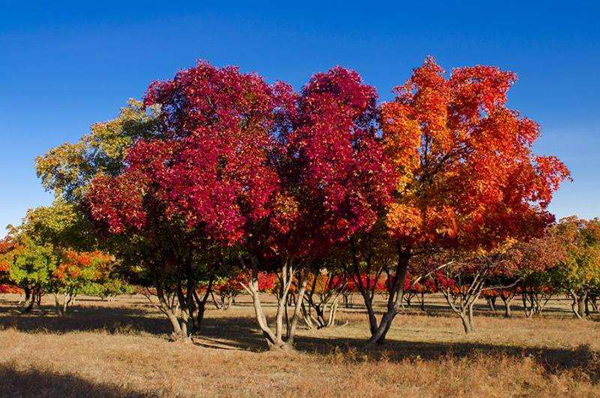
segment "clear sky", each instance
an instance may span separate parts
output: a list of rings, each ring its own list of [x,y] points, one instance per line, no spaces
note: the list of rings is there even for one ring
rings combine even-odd
[[[600,216],[600,134],[600,5],[593,1],[434,1],[352,2],[303,1],[287,7],[280,2],[130,1],[103,1],[89,2],[0,0],[0,226],[20,221],[27,208],[51,202],[35,175],[32,159],[64,141],[76,141],[92,123],[113,118],[130,97],[140,98],[152,80],[171,78],[177,70],[192,66],[199,57],[219,66],[238,65],[244,71],[257,71],[269,81],[280,79],[299,87],[313,74],[339,64],[354,69],[379,90],[382,100],[391,98],[390,89],[405,80],[427,55],[433,55],[445,69],[484,63],[515,71],[520,80],[510,92],[509,105],[542,124],[543,134],[536,148],[540,153],[557,155],[570,167],[575,182],[563,185],[550,209],[560,217],[573,214],[588,218]]]

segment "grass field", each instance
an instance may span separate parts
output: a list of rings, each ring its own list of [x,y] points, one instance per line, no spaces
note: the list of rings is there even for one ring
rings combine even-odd
[[[141,296],[121,297],[109,302],[88,298],[79,299],[70,315],[62,319],[54,316],[49,302],[31,315],[17,314],[18,295],[0,295],[0,397],[7,397],[330,397],[596,397],[600,396],[600,325],[597,314],[587,321],[576,321],[567,311],[566,302],[553,301],[543,316],[526,320],[516,307],[512,320],[488,313],[482,302],[475,321],[477,332],[464,336],[459,319],[446,311],[438,297],[428,304],[426,313],[413,308],[397,317],[387,345],[374,351],[364,351],[362,344],[368,335],[366,319],[358,304],[338,315],[345,326],[314,331],[301,329],[297,338],[297,352],[289,354],[265,352],[265,344],[255,325],[252,310],[246,297],[228,311],[208,309],[202,338],[190,343],[168,342],[169,323]]]

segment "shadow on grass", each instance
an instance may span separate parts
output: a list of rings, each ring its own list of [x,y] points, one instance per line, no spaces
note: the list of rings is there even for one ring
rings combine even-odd
[[[12,328],[25,333],[41,333],[62,334],[76,332],[100,332],[112,334],[126,334],[133,335],[148,334],[167,339],[172,331],[169,321],[160,313],[151,307],[141,308],[132,308],[114,307],[116,308],[73,306],[65,317],[57,317],[52,307],[47,306],[24,314],[18,312],[19,306],[0,307],[0,330]],[[252,317],[236,316],[217,310],[208,310],[203,322],[200,337],[207,337],[230,345],[234,347],[252,351],[260,351],[265,349],[266,345],[256,326],[256,320]]]
[[[365,339],[349,337],[320,337],[318,331],[314,336],[299,335],[296,339],[296,349],[301,352],[316,355],[330,355],[334,353],[343,353],[348,360],[359,361],[385,359],[389,361],[397,362],[419,358],[425,361],[438,361],[448,357],[458,359],[475,357],[479,355],[519,358],[529,357],[541,365],[550,374],[566,370],[585,372],[595,383],[600,382],[600,359],[598,354],[587,346],[582,346],[576,349],[500,345],[491,343],[471,342],[430,342],[389,339],[386,344],[372,349],[365,349]],[[75,307],[73,313],[65,317],[31,315],[0,315],[0,330],[11,327],[26,333],[64,333],[82,331],[90,332],[99,331],[118,334],[133,334],[146,333],[166,338],[171,331],[168,321],[159,314],[152,313],[144,309],[126,308],[113,308]],[[266,350],[266,343],[253,317],[222,313],[216,309],[208,312],[203,323],[199,341],[204,339],[235,348],[258,352]],[[208,346],[199,342],[199,346]]]
[[[16,310],[8,311],[0,317],[0,329],[13,328],[26,333],[51,333],[62,334],[72,332],[97,332],[101,331],[109,333],[137,334],[146,333],[156,335],[167,335],[170,331],[168,322],[157,314],[153,314],[145,310],[132,308],[99,308],[74,306],[65,317],[57,317],[52,308],[47,307],[25,314],[19,314]]]
[[[384,345],[373,348],[365,348],[365,339],[348,337],[327,338],[323,337],[301,335],[296,337],[295,347],[299,352],[323,356],[338,353],[346,354],[345,359],[353,361],[378,360],[384,358],[388,361],[399,362],[418,358],[425,361],[438,361],[447,358],[461,359],[466,358],[474,358],[480,355],[521,359],[528,357],[538,363],[551,375],[564,371],[584,372],[596,383],[600,382],[600,355],[588,346],[581,346],[575,349],[502,345],[490,343],[472,342],[428,342],[404,340],[388,340]],[[211,319],[203,330],[202,336],[222,341],[227,340],[230,344],[247,350],[258,351],[266,351],[266,343],[256,326],[253,318],[231,318]]]
[[[314,354],[326,355],[338,352],[353,355],[346,355],[350,359],[354,358],[358,361],[384,359],[388,361],[397,362],[418,359],[425,361],[438,361],[446,358],[461,359],[481,356],[504,357],[520,359],[529,358],[533,360],[543,367],[545,371],[551,374],[555,374],[565,370],[586,373],[594,383],[600,382],[600,356],[588,346],[581,346],[575,349],[561,348],[533,347],[498,345],[488,343],[470,342],[429,342],[389,340],[383,345],[374,348],[366,349],[364,340],[351,338],[328,339],[325,343],[322,339],[304,336],[298,339],[296,346],[299,351]]]
[[[158,397],[158,394],[141,393],[132,390],[109,385],[95,384],[81,378],[75,375],[61,374],[55,372],[35,369],[19,370],[10,365],[0,365],[0,397],[59,397],[118,398],[123,398],[130,397],[134,398],[151,397]]]
[[[516,346],[476,342],[428,342],[390,339],[384,345],[366,349],[364,339],[348,337],[327,338],[323,337],[301,335],[296,338],[295,348],[300,352],[322,356],[337,353],[345,354],[347,360],[361,362],[367,360],[378,360],[384,358],[388,361],[399,362],[418,358],[425,361],[437,361],[449,358],[457,359],[474,358],[480,355],[498,357],[506,357],[519,359],[530,358],[539,364],[551,375],[567,370],[587,374],[595,384],[600,382],[600,355],[588,346],[581,346],[575,349],[560,348]],[[252,318],[232,318],[210,319],[203,331],[203,337],[226,340],[231,344],[247,350],[262,351],[266,350],[266,343]]]

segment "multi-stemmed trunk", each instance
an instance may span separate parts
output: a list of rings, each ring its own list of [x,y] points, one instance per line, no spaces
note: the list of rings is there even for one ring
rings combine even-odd
[[[303,276],[301,272],[294,268],[291,260],[285,261],[282,265],[279,274],[279,291],[277,295],[277,309],[275,318],[274,331],[271,327],[264,312],[260,295],[259,284],[259,277],[258,262],[254,257],[251,261],[249,281],[243,285],[244,287],[252,297],[254,310],[258,325],[266,341],[268,348],[273,351],[289,351],[293,350],[294,340],[304,294],[306,290],[307,280]],[[287,315],[288,311],[288,293],[297,275],[297,299],[291,316]]]
[[[372,258],[369,256],[364,256],[364,262],[366,266],[367,283],[363,283],[361,276],[362,267],[354,241],[350,241],[350,246],[352,258],[352,271],[357,287],[363,298],[367,311],[371,336],[367,343],[367,347],[384,344],[387,334],[390,329],[394,319],[402,309],[404,292],[404,283],[410,261],[414,254],[410,247],[397,246],[396,261],[393,272],[387,264],[382,263],[375,273],[375,280],[371,284]],[[378,321],[375,313],[374,302],[375,291],[378,279],[384,270],[387,272],[389,282],[386,287],[387,291],[387,302],[386,309],[378,323]],[[451,261],[436,268],[435,271],[446,267],[452,263]],[[424,301],[422,297],[421,302],[422,309],[424,309]],[[412,283],[415,284],[424,276],[422,276]]]
[[[337,296],[330,301],[322,302],[317,304],[313,302],[302,303],[301,308],[306,325],[310,329],[318,328],[316,329],[329,328],[335,326],[339,301],[339,296]],[[314,309],[315,315],[311,314]]]
[[[25,313],[31,312],[36,303],[39,307],[41,299],[41,288],[37,287],[24,287],[25,296],[25,300],[24,300],[22,312]]]
[[[158,300],[158,305],[153,305],[162,312],[167,318],[171,324],[172,330],[170,337],[173,341],[188,341],[190,329],[188,326],[189,320],[189,310],[182,303],[181,299],[182,293],[180,290],[180,281],[175,289],[167,289],[166,280],[166,276],[164,270],[154,268],[153,272],[155,289]],[[151,294],[147,293],[146,296],[150,302],[153,302],[151,298]]]
[[[537,292],[534,289],[529,291],[524,291],[522,294],[523,307],[524,311],[526,317],[529,318],[535,315],[540,315],[544,309],[546,305],[552,296],[549,294],[545,294]]]
[[[523,311],[527,319],[534,315],[534,310],[535,308],[533,300],[530,300],[530,296],[524,291],[522,294]]]
[[[468,286],[459,285],[459,292],[453,292],[451,287],[441,290],[450,308],[460,317],[465,333],[468,334],[475,330],[473,317],[474,313],[474,305],[482,294],[488,273],[488,269],[485,269],[475,272]]]
[[[340,296],[344,293],[345,286],[335,288],[331,286],[327,286],[323,288],[326,291],[316,293],[318,280],[318,276],[314,276],[310,289],[304,294],[304,301],[301,305],[302,315],[306,324],[309,329],[318,329],[327,328],[335,326],[336,319]],[[317,299],[314,298],[316,294]]]
[[[386,310],[378,324],[376,320],[371,301],[368,307],[370,326],[372,335],[367,344],[368,346],[379,345],[384,343],[387,335],[394,319],[401,309],[402,303],[402,298],[404,291],[404,282],[411,256],[410,250],[399,250],[397,262],[393,282],[389,285],[387,305]]]
[[[75,297],[74,293],[72,289],[66,289],[63,295],[63,300],[61,304],[59,293],[54,293],[55,302],[55,306],[56,312],[59,317],[62,317],[66,315],[68,311],[68,309],[72,304]]]
[[[212,291],[212,287],[214,282],[215,277],[215,273],[213,272],[210,277],[209,282],[205,291],[202,297],[199,297],[196,291],[193,291],[193,295],[197,308],[197,314],[194,320],[194,329],[196,333],[200,333],[208,299]]]
[[[389,277],[391,273],[386,262],[382,261],[381,263],[374,262],[374,254],[367,250],[359,252],[355,240],[350,240],[351,265],[345,271],[352,276],[355,284],[363,299],[367,312],[371,337],[367,343],[369,347],[379,344],[383,344],[388,331],[395,316],[400,310],[402,306],[404,281],[409,261],[411,256],[409,251],[398,251],[398,255],[395,269],[396,273],[393,279]],[[387,285],[388,301],[387,310],[378,323],[374,305],[375,295],[379,279],[384,271],[388,274],[388,280],[393,281]],[[363,282],[362,275],[366,275],[366,279]],[[397,281],[401,278],[401,282]]]
[[[586,318],[586,307],[585,303],[587,299],[588,293],[586,290],[580,291],[582,292],[577,292],[573,290],[569,290],[569,294],[572,299],[572,310],[574,314],[577,318],[582,320]]]
[[[480,295],[474,295],[467,298],[456,301],[451,298],[451,295],[444,292],[444,296],[445,296],[448,303],[454,312],[460,317],[465,333],[468,334],[474,331],[474,324],[473,313],[474,305],[479,296]]]
[[[505,316],[506,318],[510,318],[512,315],[511,307],[511,303],[514,298],[514,295],[510,295],[506,297],[503,295],[501,295],[501,298],[504,304],[505,310]]]

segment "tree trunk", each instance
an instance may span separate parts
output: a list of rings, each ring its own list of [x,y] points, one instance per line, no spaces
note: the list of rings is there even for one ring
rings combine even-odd
[[[400,312],[401,308],[402,297],[404,292],[404,281],[411,256],[410,250],[399,250],[398,255],[398,260],[396,268],[396,273],[394,281],[389,292],[388,302],[386,311],[382,317],[378,326],[372,336],[367,342],[367,346],[373,346],[376,344],[380,345],[385,343],[385,339],[387,334],[396,315]]]
[[[579,298],[577,294],[575,292],[571,291],[568,293],[570,294],[573,301],[571,307],[572,307],[572,311],[577,318],[579,319],[583,319],[578,311],[579,311]]]
[[[468,334],[472,332],[473,331],[471,322],[468,315],[463,311],[459,315],[461,319],[465,334]]]
[[[298,294],[295,308],[290,323],[286,322],[287,330],[286,339],[283,338],[283,321],[287,303],[287,296],[290,288],[293,282],[294,270],[289,262],[285,262],[282,266],[280,278],[280,292],[278,298],[278,303],[275,324],[275,331],[271,330],[263,310],[258,287],[258,264],[256,259],[252,259],[252,264],[251,277],[247,286],[244,286],[251,295],[256,318],[259,326],[267,343],[269,350],[274,351],[289,351],[293,350],[293,343],[304,292],[306,284],[303,284]]]
[[[488,300],[488,304],[490,308],[490,310],[494,313],[496,312],[496,308],[495,304],[496,298],[494,297],[489,297]]]
[[[585,319],[587,314],[586,313],[586,307],[587,292],[581,293],[578,299],[578,310],[579,316],[581,319]]]
[[[474,330],[474,326],[473,311],[473,307],[475,302],[474,301],[468,305],[468,314],[469,332],[475,331]]]
[[[170,301],[166,298],[164,290],[164,282],[161,275],[160,277],[156,271],[154,272],[155,282],[155,286],[157,295],[159,302],[159,308],[162,313],[166,316],[172,325],[173,331],[170,336],[172,340],[177,341],[187,338],[187,330],[183,330],[178,318],[176,314],[176,309]]]
[[[515,296],[507,298],[502,297],[503,303],[504,301],[505,311],[505,316],[506,318],[510,318],[512,315],[511,307],[511,303],[514,297]]]
[[[31,312],[36,302],[36,298],[35,289],[36,288],[32,289],[26,287],[24,290],[25,292],[25,301],[23,304],[23,308],[22,312],[25,313]]]
[[[204,295],[201,300],[194,289],[193,296],[197,306],[197,316],[194,322],[195,324],[196,333],[200,333],[205,312],[206,308],[206,304],[210,295],[212,295],[212,287],[214,282],[215,276],[215,271],[213,271],[210,276],[208,284]]]
[[[330,310],[329,315],[329,316],[326,327],[330,327],[335,326],[337,313],[338,305],[338,299],[336,298]]]
[[[590,315],[590,304],[589,306],[590,299],[589,295],[586,295],[585,302],[585,313],[586,317]]]
[[[370,292],[364,291],[366,292],[361,292],[364,300],[365,305],[367,310],[370,330],[371,334],[373,335],[376,333],[378,325],[377,324],[377,320],[374,309],[373,304],[373,298],[370,294]]]
[[[599,312],[597,302],[597,296],[595,295],[591,296],[590,297],[590,301],[592,308],[594,312]]]
[[[63,305],[62,310],[63,315],[67,315],[66,314],[68,310],[68,307],[72,299],[71,294],[69,293],[65,293]]]
[[[287,344],[292,347],[294,343],[295,334],[297,327],[303,296],[305,293],[307,285],[307,280],[303,279],[300,283],[300,288],[298,292],[298,297],[295,302],[294,309],[294,313],[293,311],[291,325],[288,325],[287,334]]]
[[[24,303],[26,306],[29,301],[30,301],[32,294],[31,289],[28,287],[23,288],[25,296]]]
[[[64,313],[63,306],[61,305],[58,293],[54,293],[55,303],[55,307],[58,318],[64,316]]]

